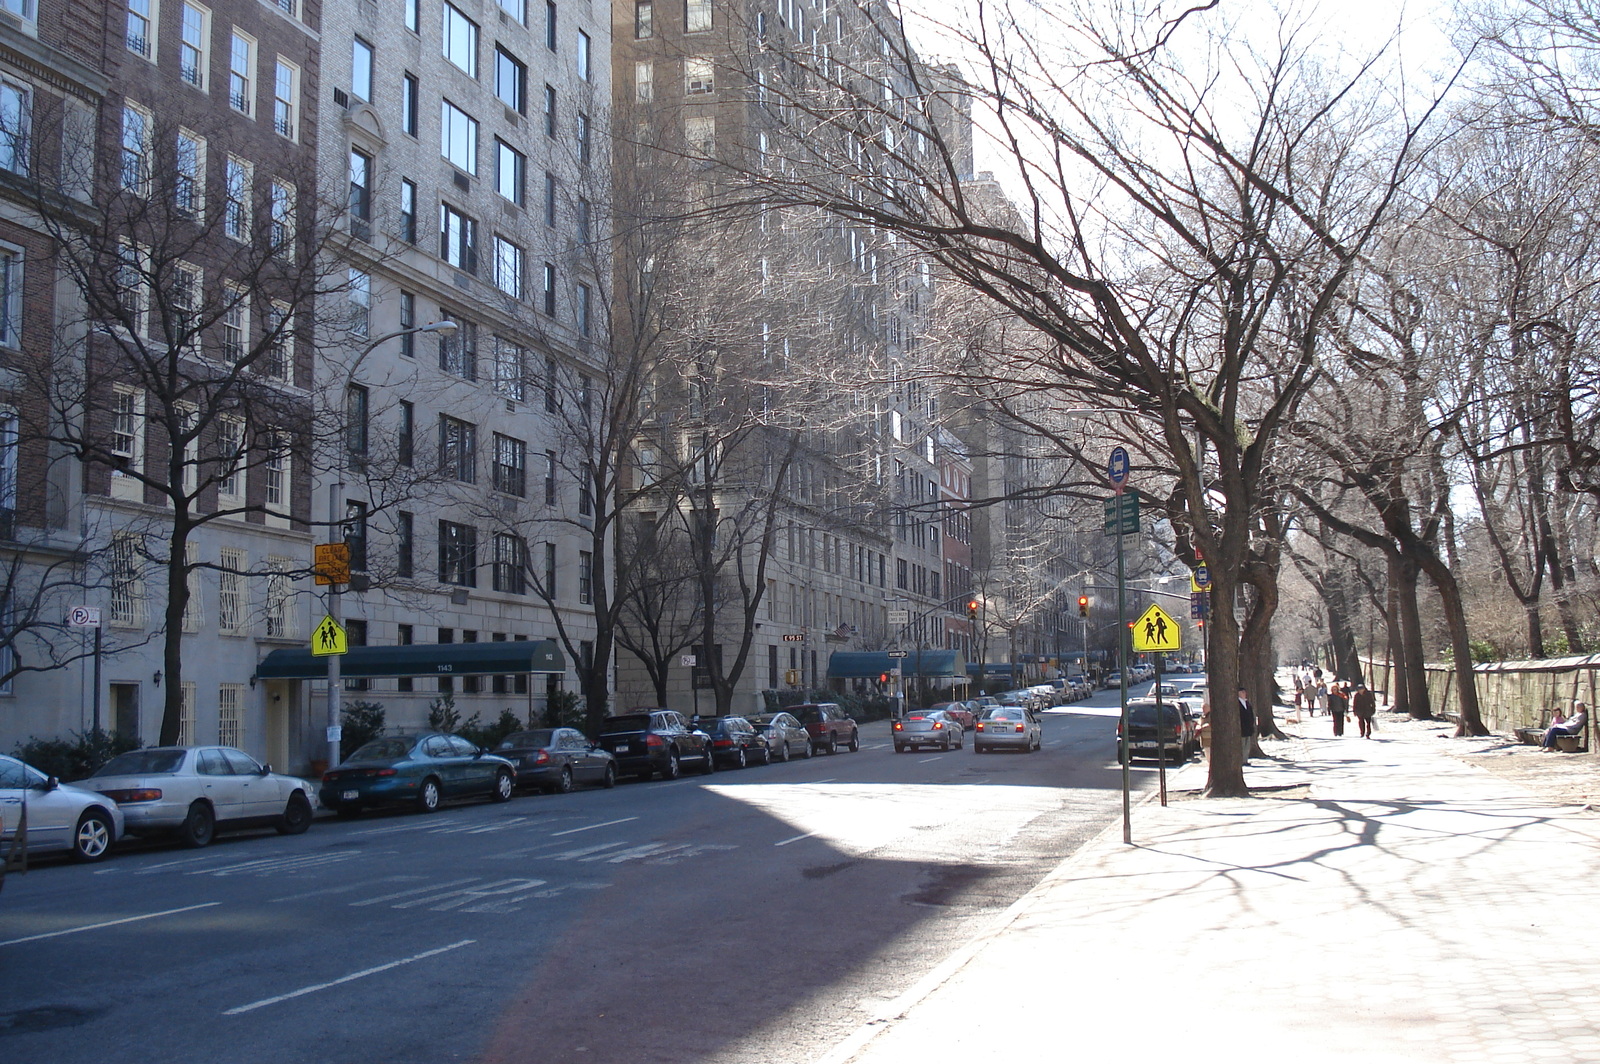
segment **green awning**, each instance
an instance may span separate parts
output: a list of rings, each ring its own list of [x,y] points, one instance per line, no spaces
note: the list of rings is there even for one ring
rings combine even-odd
[[[864,652],[835,651],[830,655],[827,673],[829,678],[868,678],[875,679],[899,666],[904,677],[967,679],[968,669],[957,650],[922,650],[909,650],[905,658],[891,658],[886,651]]]
[[[505,675],[525,673],[565,673],[564,657],[552,640],[352,647],[342,658],[339,671],[343,678],[369,678],[438,675]],[[258,665],[255,678],[266,680],[295,679],[327,679],[328,657],[313,655],[309,649],[281,649],[270,652]]]

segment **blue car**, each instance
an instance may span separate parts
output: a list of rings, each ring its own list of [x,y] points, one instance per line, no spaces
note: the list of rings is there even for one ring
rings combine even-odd
[[[487,752],[461,736],[435,732],[382,736],[363,745],[337,767],[323,774],[320,795],[323,805],[341,815],[354,815],[368,807],[387,805],[411,805],[424,814],[436,811],[444,800],[483,795],[497,802],[510,801],[516,790],[516,767],[511,761]]]

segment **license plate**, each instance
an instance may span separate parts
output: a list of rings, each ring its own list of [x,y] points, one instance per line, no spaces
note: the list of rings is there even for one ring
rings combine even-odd
[[[359,790],[346,790],[342,792],[342,800],[351,801],[358,799],[360,795]]]
[[[1142,749],[1151,749],[1156,748],[1159,744],[1153,741],[1140,741],[1133,744],[1135,748]]]
[[[623,743],[617,745],[614,752],[617,754],[627,754],[631,752],[631,745]]]

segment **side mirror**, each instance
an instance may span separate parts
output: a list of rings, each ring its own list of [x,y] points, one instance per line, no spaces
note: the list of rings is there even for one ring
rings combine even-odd
[[[56,789],[61,785],[58,777],[51,775],[41,784],[37,785],[37,789],[45,792],[49,792]]]
[[[262,765],[258,774],[262,777],[266,777],[272,773],[272,767],[269,762]]]

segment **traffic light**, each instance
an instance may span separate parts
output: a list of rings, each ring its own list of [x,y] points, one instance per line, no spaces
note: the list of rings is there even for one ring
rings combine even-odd
[[[890,679],[890,673],[885,672],[880,674],[879,679],[880,684],[887,684]]]
[[[1078,599],[1078,608],[1080,618],[1088,618],[1089,612],[1090,598],[1086,595],[1080,595]]]
[[[970,600],[968,604],[968,620],[975,623],[978,617],[979,603],[977,600]]]

